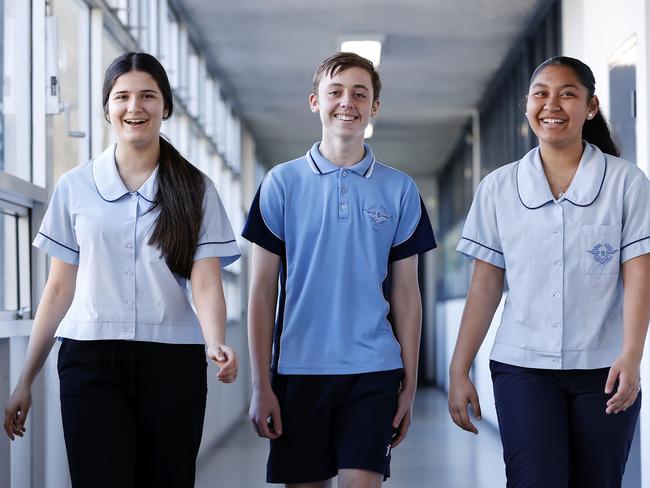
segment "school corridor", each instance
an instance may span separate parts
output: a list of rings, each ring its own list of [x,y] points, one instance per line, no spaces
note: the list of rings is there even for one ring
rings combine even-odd
[[[377,159],[413,177],[432,224],[438,248],[420,256],[418,269],[423,316],[414,420],[406,441],[393,452],[389,488],[505,488],[505,476],[489,368],[489,358],[504,300],[471,369],[484,412],[478,437],[458,429],[447,413],[448,370],[473,267],[456,249],[471,202],[481,180],[491,171],[518,159],[538,143],[524,115],[530,75],[543,60],[560,54],[579,58],[593,68],[601,111],[606,115],[623,156],[650,175],[650,2],[645,0],[327,0],[0,0],[0,362],[0,406],[5,404],[20,375],[33,322],[50,268],[49,258],[32,245],[60,175],[98,156],[115,138],[102,109],[102,83],[106,67],[118,54],[142,50],[156,56],[169,75],[174,98],[174,114],[160,130],[185,157],[214,181],[237,238],[243,257],[222,271],[227,313],[227,342],[239,353],[240,369],[236,384],[218,384],[213,365],[208,370],[208,402],[197,466],[197,488],[263,488],[268,442],[255,436],[247,415],[252,390],[247,337],[251,244],[240,236],[249,208],[264,175],[277,164],[303,156],[321,136],[319,120],[307,103],[315,67],[335,51],[354,51],[374,61],[382,80],[379,112],[364,136]],[[33,401],[25,437],[11,443],[3,431],[0,437],[0,488],[70,488],[61,420],[57,366],[58,341],[33,386]],[[642,406],[625,476],[623,488],[650,488],[650,402]],[[650,353],[646,341],[641,387],[650,392]]]

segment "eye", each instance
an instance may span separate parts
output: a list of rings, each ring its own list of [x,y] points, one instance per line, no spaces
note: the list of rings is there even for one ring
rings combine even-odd
[[[337,90],[333,90],[328,93],[328,94],[332,96],[335,96],[339,94],[340,92]]]
[[[546,95],[546,92],[542,90],[538,90],[538,91],[533,92],[533,96],[537,97],[541,97]]]
[[[365,99],[366,97],[367,96],[363,93],[358,93],[355,95],[359,98]]]
[[[571,92],[563,92],[559,95],[564,98],[568,98],[575,97],[575,94]]]

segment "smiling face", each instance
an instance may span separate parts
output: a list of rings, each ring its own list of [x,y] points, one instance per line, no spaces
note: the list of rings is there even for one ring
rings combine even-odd
[[[318,85],[318,94],[310,94],[309,101],[312,112],[319,114],[322,125],[323,141],[354,142],[363,142],[363,135],[370,118],[375,116],[379,108],[379,100],[373,101],[373,92],[371,76],[366,70],[358,67],[351,67],[333,75],[329,73],[323,76]]]
[[[145,72],[133,70],[123,74],[117,78],[109,94],[107,106],[107,115],[116,134],[119,144],[127,144],[139,148],[143,148],[151,144],[157,144],[162,120],[168,113],[159,86],[151,75]]]
[[[541,146],[546,145],[561,149],[582,143],[582,129],[586,120],[594,117],[599,109],[598,99],[594,96],[590,97],[587,88],[582,85],[571,68],[565,66],[549,65],[540,71],[532,81],[527,98],[526,108],[527,118],[531,128],[538,138]]]

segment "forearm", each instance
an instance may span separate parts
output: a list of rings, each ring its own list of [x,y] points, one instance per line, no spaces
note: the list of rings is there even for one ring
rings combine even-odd
[[[226,338],[226,324],[227,320],[226,305],[221,282],[205,286],[200,288],[200,291],[193,287],[193,297],[200,325],[205,342],[208,346],[212,345],[225,344]]]
[[[192,295],[198,318],[205,342],[208,347],[225,344],[226,336],[226,324],[227,314],[221,275],[220,259],[216,257],[198,259],[193,265],[190,280]]]
[[[258,289],[251,289],[251,295],[248,313],[249,317],[248,329],[252,382],[253,390],[270,389],[270,378],[269,371],[272,353],[272,347],[277,291],[272,290],[266,291]]]
[[[642,355],[650,318],[650,271],[650,254],[646,254],[627,261],[623,264],[624,300],[623,321],[624,330],[622,354],[632,357],[640,362]]]
[[[402,384],[402,389],[405,390],[415,392],[417,381],[417,372],[420,342],[422,313],[420,292],[416,289],[415,293],[405,294],[397,293],[393,300],[394,304],[391,308],[394,321],[394,325],[396,336],[401,348],[401,354],[404,370],[404,378]]]
[[[486,335],[495,312],[500,302],[503,293],[504,271],[487,263],[476,261],[471,283],[461,320],[459,332],[455,348],[450,365],[450,374],[468,374],[472,363]]]
[[[74,294],[74,286],[68,287],[48,282],[43,293],[39,307],[35,316],[25,358],[25,362],[18,382],[30,387],[46,360],[55,342],[55,331],[71,305]]]

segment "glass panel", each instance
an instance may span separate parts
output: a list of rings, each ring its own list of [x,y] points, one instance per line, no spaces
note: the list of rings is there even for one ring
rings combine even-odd
[[[111,62],[118,56],[124,52],[117,42],[108,31],[104,30],[102,41],[102,57],[104,70],[106,69]],[[115,140],[114,134],[110,125],[105,119],[103,109],[96,116],[101,118],[102,122],[102,149],[113,143]]]
[[[17,217],[3,212],[0,216],[0,244],[1,248],[0,257],[0,273],[2,273],[2,279],[0,289],[0,309],[5,310],[18,310],[18,260]]]
[[[87,67],[79,46],[88,46],[88,6],[77,0],[53,0],[53,13],[58,19],[59,71],[60,100],[63,111],[52,118],[53,124],[53,142],[54,162],[53,173],[54,183],[66,171],[86,161],[88,154],[88,135],[86,106],[87,102],[84,95],[88,92],[89,81]]]
[[[2,100],[0,107],[0,169],[31,182],[32,171],[31,166],[31,74],[30,63],[24,61],[31,59],[30,47],[31,43],[31,29],[28,3],[16,0],[6,0],[0,3],[0,12],[2,16],[0,39],[0,73]]]

